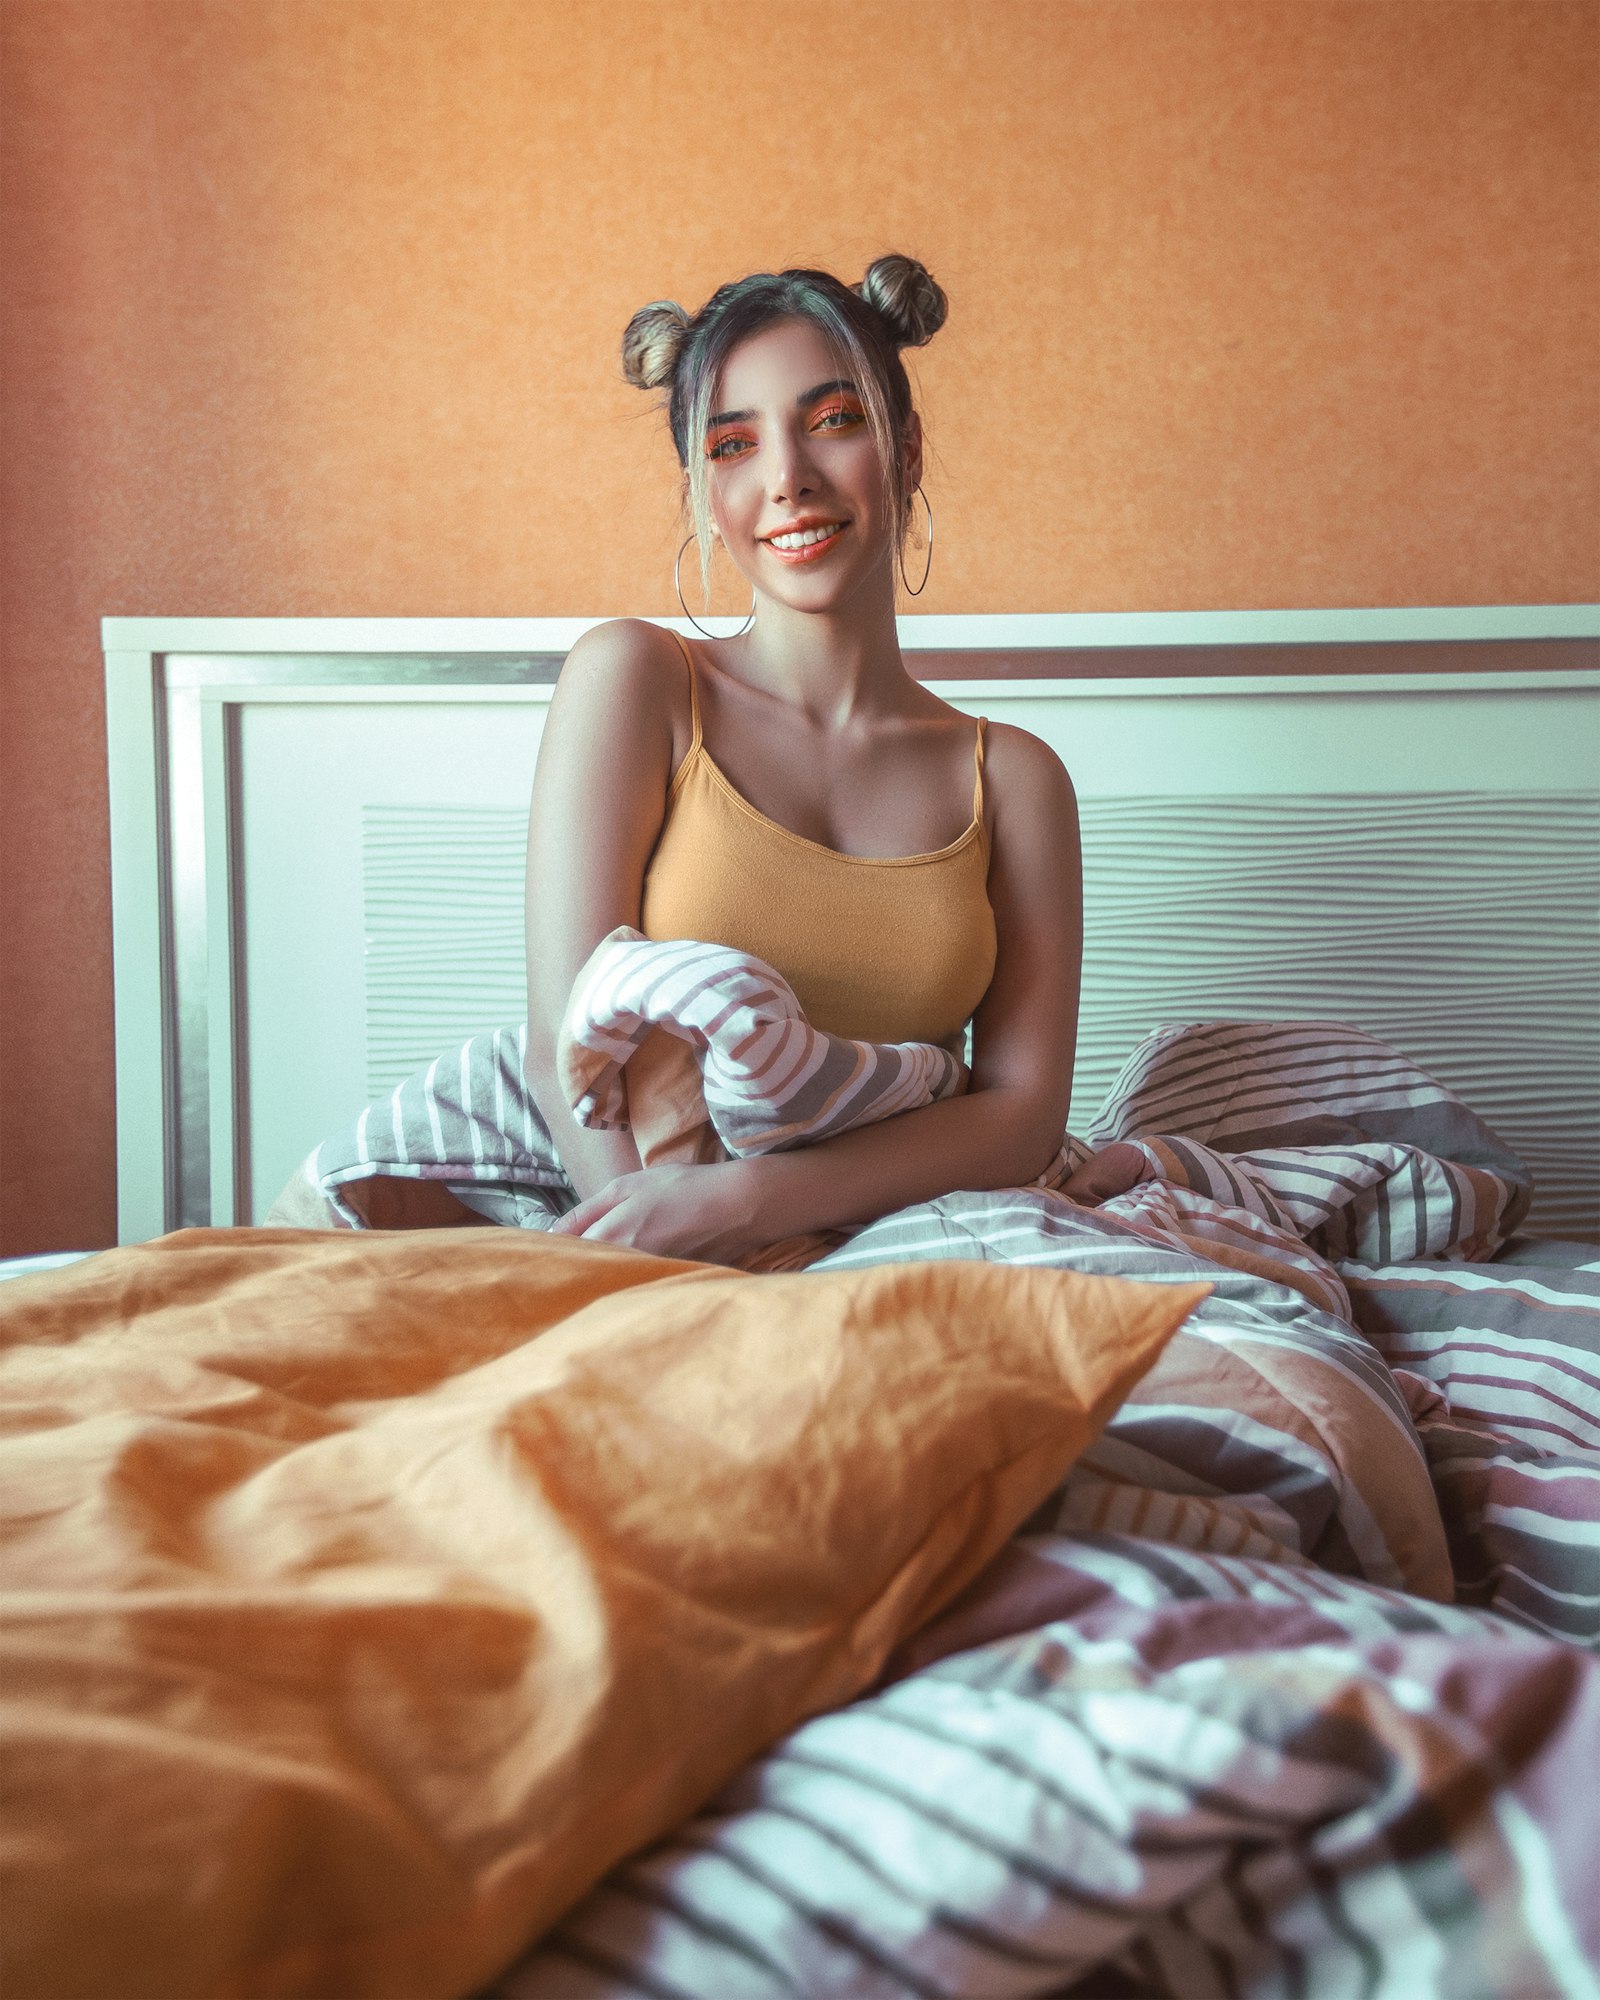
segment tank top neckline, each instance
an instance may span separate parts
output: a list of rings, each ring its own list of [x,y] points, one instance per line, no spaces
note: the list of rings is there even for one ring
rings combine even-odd
[[[880,856],[855,856],[799,834],[757,809],[731,782],[705,746],[698,697],[697,676],[692,653],[681,635],[674,633],[685,659],[689,675],[692,729],[689,747],[669,785],[667,804],[669,811],[694,767],[700,763],[731,803],[760,826],[790,842],[835,861],[866,867],[901,867],[950,860],[983,835],[982,788],[985,718],[977,718],[973,815],[971,822],[955,840],[942,848],[906,855]]]

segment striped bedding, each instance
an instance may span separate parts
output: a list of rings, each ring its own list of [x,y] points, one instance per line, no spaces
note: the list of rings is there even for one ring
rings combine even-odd
[[[494,2000],[701,2000],[1037,1996],[1371,1995],[1380,2000],[1593,1996],[1600,1953],[1592,1864],[1600,1840],[1600,1669],[1577,1649],[1517,1632],[1486,1612],[1447,1608],[1293,1567],[1173,1548],[1144,1537],[1026,1537],[1005,1558],[1009,1631],[914,1669],[863,1701],[807,1724],[754,1763],[676,1835],[621,1867],[492,1990]],[[922,1637],[922,1656],[982,1625],[970,1603]]]
[[[1094,1145],[1125,1139],[1140,1145],[1156,1175],[1295,1231],[1327,1256],[1386,1263],[1406,1258],[1490,1256],[1527,1212],[1532,1190],[1525,1166],[1468,1107],[1399,1052],[1342,1024],[1308,1021],[1277,1024],[1218,1022],[1162,1028],[1139,1044],[1089,1129]]]
[[[1600,1260],[1583,1269],[1485,1265],[1345,1267],[1354,1318],[1402,1384],[1421,1438],[1448,1531],[1457,1602],[1490,1606],[1536,1631],[1594,1647],[1600,1627],[1600,1286]]]
[[[559,1038],[558,1067],[578,1122],[598,1128],[632,1127],[647,1164],[751,1155],[810,1142],[940,1100],[966,1088],[966,1066],[949,1050],[927,1044],[872,1044],[824,1034],[807,1022],[791,988],[774,969],[747,954],[695,941],[652,942],[624,926],[603,939],[575,981]],[[576,1200],[525,1078],[526,1024],[484,1033],[432,1061],[315,1150],[299,1172],[304,1186],[345,1227],[368,1225],[358,1190],[374,1178],[437,1182],[492,1221],[543,1228]],[[1040,1184],[1059,1186],[1092,1149],[1068,1135]]]
[[[1455,1571],[1454,1603],[1350,1573],[1329,1511],[1318,1538],[1261,1505],[1137,1488],[1145,1428],[1180,1421],[1167,1406],[1142,1415],[1165,1361],[1060,1491],[957,1603],[901,1649],[878,1691],[780,1741],[675,1835],[621,1866],[495,1986],[487,2000],[777,2000],[1168,1996],[1368,1995],[1380,2000],[1600,1995],[1600,1786],[1600,1576],[1600,1276],[1579,1271],[1431,1265],[1344,1272],[1357,1316],[1405,1366],[1390,1371],[1428,1468],[1427,1513]],[[1202,1307],[1221,1352],[1249,1332],[1237,1290]],[[1014,1252],[1024,1217],[993,1213],[981,1254]],[[1326,1461],[1283,1499],[1303,1510],[1335,1477]],[[1484,1368],[1483,1329],[1510,1334],[1515,1361]],[[1402,1455],[1398,1431],[1374,1422],[1364,1456]],[[1476,1331],[1462,1331],[1439,1286],[1470,1296]],[[973,1213],[924,1220],[927,1254],[952,1221],[982,1229]],[[1537,1312],[1542,1336],[1526,1350],[1513,1331]],[[1081,1268],[1125,1268],[1110,1249]],[[862,1261],[875,1246],[861,1237],[842,1256]]]
[[[1134,1052],[1089,1133],[1137,1147],[1146,1177],[1100,1208],[1076,1207],[1050,1186],[958,1193],[879,1219],[827,1252],[816,1269],[969,1257],[1212,1285],[1213,1291],[1072,1474],[964,1597],[905,1649],[878,1691],[774,1746],[678,1834],[615,1872],[497,1985],[493,2000],[768,2000],[768,1996],[1253,1995],[1587,1995],[1600,2000],[1600,1919],[1592,1889],[1600,1810],[1600,1712],[1600,1272],[1499,1261],[1531,1198],[1526,1170],[1480,1119],[1399,1052],[1339,1023],[1209,1023],[1163,1028]],[[572,1198],[508,1062],[509,1033],[445,1057],[367,1115],[363,1154],[344,1139],[321,1152],[319,1185],[359,1170],[428,1174],[501,1201],[503,1218],[540,1226]],[[728,1150],[711,1099],[742,1146],[794,1142],[794,1100],[723,1076],[742,1016],[717,1021],[716,970],[690,946],[673,975],[694,985],[703,1118]],[[610,1040],[586,1087],[615,1116],[617,1074],[662,1022],[633,996],[592,1014]],[[635,986],[661,970],[641,955],[628,969]]]
[[[624,926],[601,941],[575,982],[559,1038],[558,1069],[578,1124],[595,1128],[634,1128],[645,1165],[681,1155],[742,1157],[777,1151],[930,1104],[961,1092],[968,1080],[965,1065],[949,1050],[923,1043],[876,1045],[825,1034],[808,1023],[791,988],[773,968],[745,953],[692,941],[653,942]],[[687,1098],[697,1115],[684,1131],[679,1118],[651,1121],[640,1097],[675,1106]],[[629,1086],[647,1055],[651,1088],[642,1094]]]

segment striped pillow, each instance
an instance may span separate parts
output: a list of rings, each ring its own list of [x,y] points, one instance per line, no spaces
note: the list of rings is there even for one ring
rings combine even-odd
[[[1277,1023],[1219,1021],[1162,1027],[1135,1049],[1089,1129],[1096,1146],[1123,1139],[1141,1145],[1154,1175],[1292,1229],[1325,1257],[1384,1263],[1419,1257],[1485,1258],[1510,1236],[1528,1210],[1533,1189],[1526,1165],[1462,1101],[1398,1050],[1345,1024],[1317,1021]]]

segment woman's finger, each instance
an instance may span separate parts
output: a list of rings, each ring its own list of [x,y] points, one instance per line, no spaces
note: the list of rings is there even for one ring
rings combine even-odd
[[[633,1243],[633,1235],[626,1201],[619,1201],[605,1208],[594,1216],[580,1232],[589,1240],[603,1241],[627,1245]]]
[[[617,1205],[623,1197],[609,1184],[581,1202],[551,1225],[551,1233],[582,1235],[588,1233],[592,1225]]]
[[[1079,1166],[1064,1184],[1062,1192],[1067,1198],[1087,1207],[1095,1207],[1125,1192],[1149,1175],[1149,1168],[1141,1150],[1126,1142],[1114,1142]]]

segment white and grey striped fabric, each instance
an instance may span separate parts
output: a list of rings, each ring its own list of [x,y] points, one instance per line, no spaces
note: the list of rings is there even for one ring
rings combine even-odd
[[[1089,1144],[1070,1135],[1038,1184],[1058,1188],[1095,1146],[1128,1139],[1142,1148],[1153,1178],[1216,1203],[1217,1238],[1248,1231],[1251,1215],[1320,1257],[1382,1263],[1413,1256],[1488,1257],[1515,1231],[1532,1197],[1526,1167],[1457,1097],[1398,1051],[1342,1024],[1209,1022],[1160,1028],[1135,1050],[1091,1125]],[[578,984],[567,1022],[574,1099],[596,1118],[619,1116],[622,1066],[681,1007],[677,1030],[700,1067],[709,1118],[726,1122],[728,1150],[756,1151],[818,1138],[960,1088],[959,1064],[942,1048],[847,1043],[811,1030],[775,972],[748,956],[692,941],[650,943],[633,936],[608,960],[603,946]],[[492,1219],[542,1228],[576,1201],[525,1077],[526,1025],[486,1032],[436,1058],[316,1149],[301,1174],[347,1227],[366,1226],[348,1190],[374,1177],[440,1181]],[[795,1067],[782,1091],[763,1091],[763,1066],[775,1057]]]
[[[1333,1023],[1165,1029],[1135,1053],[1093,1132],[1138,1144],[1151,1177],[1093,1211],[1039,1188],[954,1194],[869,1224],[821,1266],[967,1256],[1214,1285],[1213,1293],[1059,1491],[965,1596],[903,1648],[880,1690],[780,1742],[674,1836],[616,1870],[494,1987],[492,2000],[717,2000],[1180,1996],[1372,1995],[1381,2000],[1600,1994],[1600,1920],[1592,1888],[1600,1793],[1571,1779],[1600,1763],[1600,1282],[1587,1272],[1485,1263],[1527,1209],[1527,1174],[1478,1119],[1396,1052]]]
[[[1600,1644],[1600,1268],[1409,1265],[1373,1269],[1345,1266],[1354,1321],[1374,1343],[1401,1384],[1424,1446],[1449,1537],[1457,1601],[1490,1606],[1537,1632],[1587,1645]]]
[[[946,1098],[966,1087],[966,1066],[949,1050],[933,1045],[864,1043],[821,1033],[807,1022],[792,991],[775,970],[750,955],[695,941],[650,941],[625,926],[602,940],[576,981],[561,1030],[562,1080],[581,1124],[639,1124],[623,1072],[648,1046],[675,1043],[696,1074],[697,1105],[716,1155],[754,1154],[810,1142]],[[297,1176],[344,1227],[370,1226],[352,1190],[376,1178],[436,1182],[492,1221],[543,1229],[577,1201],[526,1079],[527,1028],[525,1024],[482,1034],[432,1060],[311,1153]],[[1092,1149],[1066,1134],[1038,1185],[1060,1186]]]
[[[1600,1796],[1586,1775],[1600,1754],[1600,1664],[1574,1649],[1518,1632],[1488,1613],[1442,1607],[1305,1569],[1103,1534],[1020,1539],[976,1590],[905,1651],[892,1684],[782,1740],[676,1834],[618,1869],[492,1989],[492,2000],[1023,2000],[1023,1996],[1372,1996],[1383,2000],[1595,1996],[1600,1959],[1593,1862],[1600,1834]]]
[[[636,930],[622,926],[602,940],[575,982],[560,1034],[558,1065],[564,1089],[580,1126],[616,1129],[636,1122],[630,1113],[627,1067],[651,1035],[677,1043],[685,1068],[696,1079],[707,1123],[728,1156],[748,1156],[787,1149],[948,1098],[967,1087],[966,1066],[949,1050],[924,1043],[874,1044],[825,1034],[808,1023],[793,991],[774,969],[748,954],[692,941],[651,942]]]
[[[366,1181],[385,1179],[439,1182],[484,1211],[489,1220],[541,1228],[575,1204],[576,1196],[554,1150],[547,1125],[526,1082],[527,1024],[485,1032],[440,1055],[365,1109],[356,1120],[321,1143],[303,1163],[298,1177],[328,1204],[339,1224],[356,1229],[368,1226],[363,1212],[350,1201],[350,1191]]]
[[[1415,1257],[1491,1256],[1527,1212],[1533,1190],[1525,1165],[1460,1099],[1397,1050],[1339,1022],[1300,1021],[1275,1024],[1220,1021],[1161,1028],[1134,1051],[1089,1130],[1094,1145],[1125,1138],[1142,1144],[1155,1174],[1292,1229],[1329,1257],[1384,1263]]]
[[[1429,1482],[1427,1460],[1400,1387],[1368,1342],[1335,1313],[1313,1307],[1299,1288],[1267,1270],[1212,1258],[1213,1245],[1119,1216],[1126,1197],[1090,1212],[1033,1189],[1004,1194],[957,1194],[884,1218],[820,1261],[818,1270],[965,1256],[1174,1283],[1203,1279],[1214,1288],[1078,1464],[1049,1524],[1077,1529],[1125,1529],[1232,1553],[1270,1552],[1439,1599],[1452,1594],[1447,1544]]]

